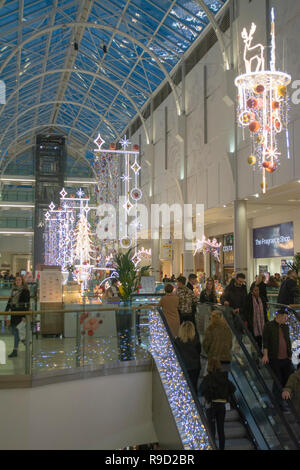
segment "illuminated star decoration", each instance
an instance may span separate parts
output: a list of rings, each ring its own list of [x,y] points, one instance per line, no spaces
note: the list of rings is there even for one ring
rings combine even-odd
[[[76,195],[77,194],[79,198],[82,198],[84,195],[85,194],[81,188],[77,191]]]
[[[222,244],[217,242],[218,241],[214,238],[212,241],[204,236],[203,236],[202,240],[198,240],[195,245],[195,247],[194,256],[195,256],[197,252],[210,253],[219,261],[220,261],[219,255],[219,251]]]
[[[125,149],[126,151],[126,147],[127,149],[131,144],[132,143],[128,140],[126,135],[120,140],[119,144],[120,143],[124,151]]]
[[[100,134],[98,134],[98,136],[94,141],[94,143],[98,146],[98,150],[101,150],[102,145],[106,142],[102,139],[102,138]]]

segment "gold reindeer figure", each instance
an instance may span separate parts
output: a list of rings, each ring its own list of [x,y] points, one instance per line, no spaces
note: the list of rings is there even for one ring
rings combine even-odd
[[[244,59],[246,67],[246,72],[247,74],[252,72],[252,63],[257,61],[257,64],[255,72],[265,71],[264,46],[260,44],[254,45],[256,46],[251,46],[253,39],[254,34],[256,30],[256,26],[253,22],[249,33],[248,35],[247,31],[245,27],[242,33],[242,37],[244,40],[245,45],[244,54]]]

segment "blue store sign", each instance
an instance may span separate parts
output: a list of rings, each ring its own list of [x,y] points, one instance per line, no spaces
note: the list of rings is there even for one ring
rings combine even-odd
[[[255,229],[253,231],[253,257],[256,258],[289,257],[294,256],[294,231],[293,222],[289,222],[283,224]]]

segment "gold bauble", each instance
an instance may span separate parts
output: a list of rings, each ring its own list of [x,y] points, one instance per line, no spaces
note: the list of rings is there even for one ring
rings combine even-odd
[[[284,97],[287,92],[287,87],[284,85],[279,85],[278,88],[278,94],[280,97]]]
[[[249,156],[248,160],[248,164],[250,165],[254,165],[255,164],[257,160],[255,156],[254,155],[250,155],[252,156]]]
[[[263,181],[264,182],[261,182],[260,186],[262,190],[266,190],[268,186],[268,184],[267,183]]]

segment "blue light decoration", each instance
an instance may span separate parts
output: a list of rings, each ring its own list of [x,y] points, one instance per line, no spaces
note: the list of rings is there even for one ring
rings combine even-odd
[[[150,339],[150,351],[156,364],[164,388],[166,393],[175,422],[185,450],[212,450],[207,432],[202,422],[183,372],[178,361],[170,339],[158,311],[151,311],[149,315]]]

